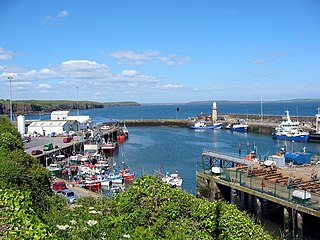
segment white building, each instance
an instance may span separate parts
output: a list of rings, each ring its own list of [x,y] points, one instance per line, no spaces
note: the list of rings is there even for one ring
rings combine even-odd
[[[28,132],[30,133],[34,133],[34,132],[38,133],[42,135],[49,135],[52,133],[60,134],[70,132],[68,131],[76,130],[77,126],[77,122],[75,121],[60,121],[56,120],[58,121],[36,121],[31,123],[28,127]]]
[[[76,121],[80,124],[78,124],[79,129],[77,130],[84,130],[88,128],[92,128],[91,123],[91,118],[88,116],[67,116],[67,120],[72,121],[70,120]]]
[[[69,111],[53,111],[51,114],[51,120],[67,120],[67,116],[68,118]]]
[[[90,116],[69,116],[69,112],[71,111],[53,111],[51,114],[51,120],[65,120],[72,121],[76,121],[80,124],[77,124],[75,129],[73,130],[77,131],[87,129],[87,127],[91,128],[91,120]]]

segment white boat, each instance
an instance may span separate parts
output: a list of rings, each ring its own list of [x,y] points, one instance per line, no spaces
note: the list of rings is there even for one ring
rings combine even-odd
[[[60,174],[62,169],[61,166],[55,163],[52,163],[46,168],[50,171],[51,175],[58,175]]]
[[[119,146],[118,142],[110,140],[108,140],[108,141],[102,144],[101,147],[102,152],[111,153],[112,153],[118,150]]]
[[[170,185],[174,187],[181,187],[182,185],[183,180],[182,177],[179,176],[178,173],[173,173],[169,175],[169,173],[166,174],[166,175],[161,178],[161,180],[169,185]]]
[[[107,177],[108,181],[109,181],[113,184],[122,184],[123,182],[124,181],[122,176],[118,173],[111,173],[107,175]]]
[[[302,130],[298,121],[292,121],[289,114],[288,110],[284,112],[286,112],[286,116],[282,118],[284,119],[283,120],[278,127],[275,128],[273,134],[272,133],[273,138],[280,139],[280,140],[301,141],[308,141],[309,136],[308,132]]]
[[[200,121],[196,121],[192,126],[189,127],[192,129],[220,129],[222,127],[222,123],[214,123],[212,124],[208,122],[203,120],[198,120]]]
[[[230,129],[233,131],[243,132],[247,132],[248,130],[248,125],[243,123],[235,123],[237,124],[233,124]]]

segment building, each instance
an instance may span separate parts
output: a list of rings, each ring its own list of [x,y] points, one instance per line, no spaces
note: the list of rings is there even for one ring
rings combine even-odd
[[[71,111],[53,111],[51,114],[51,120],[64,120],[73,121],[77,121],[78,123],[74,129],[72,129],[76,131],[83,130],[93,127],[91,125],[91,120],[90,116],[70,116],[69,113]]]
[[[53,111],[51,114],[51,120],[67,120],[67,116],[68,118],[69,111]]]
[[[77,122],[75,121],[71,121],[63,120],[65,121],[57,120],[55,121],[36,121],[31,123],[28,127],[28,132],[31,133],[37,133],[43,135],[50,135],[53,133],[59,134],[66,133],[70,131],[73,131],[77,129]]]

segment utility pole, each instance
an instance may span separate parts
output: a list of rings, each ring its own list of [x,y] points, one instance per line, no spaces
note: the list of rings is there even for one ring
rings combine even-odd
[[[76,86],[77,92],[77,131],[81,130],[79,128],[79,108],[78,93],[78,86]]]
[[[13,77],[13,75],[8,75],[7,78],[9,79],[10,85],[10,120],[12,124],[13,121],[13,116],[12,101],[12,89],[11,84]]]

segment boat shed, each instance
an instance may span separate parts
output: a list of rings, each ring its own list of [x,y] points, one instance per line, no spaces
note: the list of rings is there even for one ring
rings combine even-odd
[[[60,134],[68,132],[77,128],[77,122],[75,121],[68,121],[64,120],[66,121],[36,121],[31,123],[28,127],[28,132],[33,133],[35,132],[45,136],[53,133]]]

